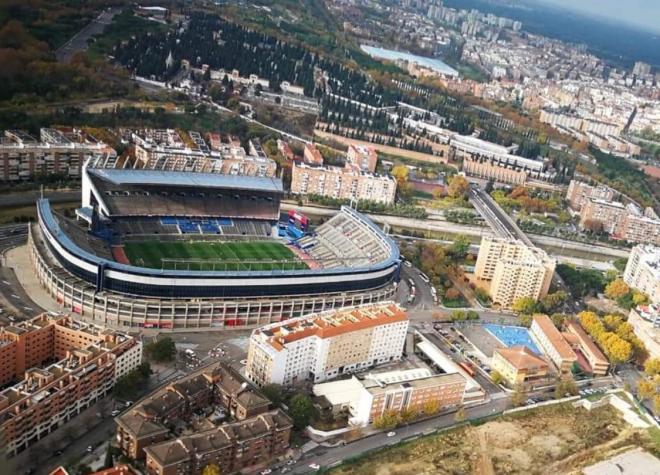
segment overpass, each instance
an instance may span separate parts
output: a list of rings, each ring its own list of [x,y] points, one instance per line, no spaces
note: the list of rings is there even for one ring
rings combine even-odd
[[[503,238],[520,240],[530,247],[534,246],[530,239],[521,231],[511,217],[483,190],[477,186],[470,185],[469,199],[475,208],[488,224],[496,235]]]

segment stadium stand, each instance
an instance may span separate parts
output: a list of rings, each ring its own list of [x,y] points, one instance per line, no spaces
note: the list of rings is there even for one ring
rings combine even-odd
[[[324,268],[360,266],[367,266],[381,261],[387,258],[389,251],[385,245],[374,238],[373,231],[365,224],[357,219],[351,214],[343,212],[336,215],[328,221],[317,228],[315,235],[305,236],[296,241],[296,245],[314,259]]]

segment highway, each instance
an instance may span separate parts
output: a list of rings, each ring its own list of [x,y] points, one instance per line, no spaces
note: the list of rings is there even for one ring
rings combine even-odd
[[[483,190],[476,186],[471,186],[469,197],[470,201],[486,221],[498,237],[517,239],[522,241],[529,246],[533,246],[531,241],[517,226],[507,213]]]

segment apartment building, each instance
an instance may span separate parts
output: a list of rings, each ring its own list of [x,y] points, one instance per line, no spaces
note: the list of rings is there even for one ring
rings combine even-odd
[[[521,241],[487,236],[482,239],[475,267],[475,274],[478,279],[490,281],[490,294],[493,302],[505,307],[509,307],[518,299],[522,297],[530,297],[537,300],[547,295],[556,265],[556,261],[548,256],[543,250],[527,246]]]
[[[627,285],[638,290],[647,295],[653,304],[660,304],[660,248],[652,245],[637,245],[632,249],[625,269],[623,278]]]
[[[648,213],[643,214],[638,210],[626,214],[620,223],[615,236],[626,241],[634,243],[646,243],[660,246],[660,220],[656,217],[649,216]]]
[[[355,168],[355,169],[367,172],[373,173],[376,171],[377,161],[377,155],[376,150],[372,147],[360,145],[349,145],[346,157],[346,166]]]
[[[174,426],[192,428],[199,432],[210,431],[215,434],[216,429],[231,430],[226,428],[226,423],[234,421],[247,421],[267,412],[269,407],[269,401],[249,384],[240,374],[230,366],[223,363],[215,363],[159,389],[134,405],[130,410],[115,419],[117,425],[116,440],[119,448],[131,459],[145,459],[145,449],[168,440],[176,440],[176,435],[170,429]]]
[[[4,131],[4,135],[0,140],[0,181],[11,182],[29,180],[39,175],[44,176],[56,174],[74,178],[79,177],[81,168],[88,158],[116,158],[116,152],[109,146],[77,131],[67,134],[55,129],[42,129],[39,140],[21,131],[11,130]]]
[[[466,175],[473,177],[494,181],[499,183],[503,183],[515,185],[522,185],[526,183],[528,176],[528,172],[523,169],[512,167],[502,166],[496,162],[488,160],[481,160],[475,157],[470,156],[463,159],[462,168]]]
[[[307,143],[304,148],[303,155],[303,159],[305,164],[316,166],[321,166],[325,163],[322,155],[314,143]]]
[[[311,194],[339,199],[366,200],[386,204],[393,204],[395,200],[397,181],[390,176],[374,174],[351,169],[329,166],[313,166],[303,163],[294,163],[292,172],[291,193],[299,195],[307,195]]]
[[[591,199],[595,199],[605,201],[612,201],[615,196],[614,190],[606,186],[600,185],[591,185],[587,183],[576,180],[571,180],[566,195],[566,199],[571,209],[579,212],[586,203]]]
[[[431,408],[436,411],[460,405],[463,400],[466,383],[466,379],[458,373],[448,374],[433,374],[426,367],[380,373],[371,373],[359,378],[354,376],[350,379],[314,385],[313,392],[316,396],[325,398],[334,412],[348,410],[350,414],[349,423],[362,426],[369,424],[384,414],[390,412],[401,413],[405,411],[412,411],[422,414]]]
[[[0,433],[9,455],[15,455],[54,430],[65,422],[108,394],[118,379],[139,365],[142,359],[142,346],[141,342],[125,334],[63,316],[52,316],[44,314],[33,319],[0,329],[0,374],[2,385],[17,382],[0,393]]]
[[[392,302],[355,306],[314,314],[267,325],[253,331],[249,343],[246,371],[246,377],[260,387],[272,383],[291,386],[309,379],[316,383],[344,374],[354,372],[383,363],[399,360],[403,352],[408,325],[408,317],[401,307]]]
[[[605,356],[600,350],[578,322],[572,321],[568,321],[565,326],[565,331],[563,335],[575,352],[581,354],[587,362],[591,371],[594,376],[602,376],[606,374],[609,368],[609,362]]]
[[[512,387],[518,384],[522,384],[531,380],[540,379],[547,376],[549,368],[548,363],[525,346],[514,346],[507,348],[497,348],[494,350],[490,365],[493,370],[498,372],[508,384]]]
[[[277,165],[275,161],[268,158],[262,152],[249,155],[242,146],[230,140],[228,143],[218,142],[217,137],[210,137],[211,148],[199,133],[191,132],[183,137],[173,130],[169,129],[149,129],[131,134],[131,139],[135,146],[135,159],[122,165],[123,168],[141,168],[171,171],[192,171],[200,173],[216,173],[228,175],[236,175],[270,177],[275,177],[277,170]]]
[[[634,333],[643,343],[651,358],[660,358],[660,306],[656,305],[646,305],[636,307],[630,311],[627,322],[632,325]]]
[[[620,227],[627,213],[626,207],[620,202],[597,199],[591,198],[586,201],[581,208],[579,225],[581,229],[597,230],[601,230],[609,234],[614,234],[616,230]]]
[[[577,360],[577,356],[560,332],[554,325],[551,319],[546,315],[541,314],[533,317],[532,324],[530,328],[531,333],[535,340],[556,366],[562,373],[571,371],[572,366]]]
[[[196,432],[149,446],[145,449],[146,455],[145,466],[147,475],[201,475],[209,464],[219,465],[222,474],[239,473],[255,473],[256,467],[264,468],[273,460],[285,454],[288,449],[292,426],[291,420],[281,409],[260,414],[252,418],[223,425],[206,431]]]

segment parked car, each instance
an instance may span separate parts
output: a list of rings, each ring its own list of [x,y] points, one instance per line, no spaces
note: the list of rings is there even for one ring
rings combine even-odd
[[[313,469],[314,470],[319,470],[321,468],[320,465],[319,465],[315,463],[311,463],[313,464],[309,464],[309,468]]]
[[[392,431],[391,431],[387,433],[387,437],[392,437],[396,435],[396,432]]]

